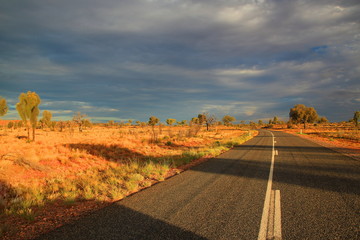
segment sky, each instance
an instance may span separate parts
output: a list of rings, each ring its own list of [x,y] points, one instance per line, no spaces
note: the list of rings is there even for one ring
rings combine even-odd
[[[204,112],[216,115],[219,120],[225,115],[235,116],[238,120],[251,121],[266,120],[277,116],[284,121],[288,120],[289,111],[296,103],[315,108],[320,116],[325,116],[331,121],[348,121],[360,107],[360,2],[356,0],[223,0],[101,0],[0,0],[0,96],[7,100],[10,110],[2,119],[20,119],[15,109],[20,93],[34,90],[41,98],[40,110],[50,110],[54,120],[68,120],[78,111],[85,114],[94,122],[134,120],[147,121],[152,114],[164,122],[168,118],[188,120]]]

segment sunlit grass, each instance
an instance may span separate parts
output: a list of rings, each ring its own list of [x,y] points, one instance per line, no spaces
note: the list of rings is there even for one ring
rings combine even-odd
[[[18,215],[32,222],[36,216],[36,210],[40,207],[53,201],[61,201],[67,205],[71,205],[78,201],[92,200],[99,201],[113,201],[118,200],[142,188],[151,186],[154,182],[163,181],[170,170],[189,163],[196,159],[215,156],[251,138],[248,132],[233,130],[206,132],[201,132],[196,136],[186,136],[186,129],[176,135],[174,128],[159,134],[156,144],[150,142],[151,132],[145,128],[126,130],[96,128],[84,133],[72,133],[40,132],[36,142],[28,143],[24,140],[14,137],[20,133],[15,132],[1,139],[0,155],[2,159],[0,163],[0,173],[1,179],[8,187],[9,194],[0,199],[1,215]]]

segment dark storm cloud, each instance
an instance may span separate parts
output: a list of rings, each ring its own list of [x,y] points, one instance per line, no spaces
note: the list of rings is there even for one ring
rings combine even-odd
[[[300,102],[315,107],[319,113],[334,121],[345,120],[359,107],[359,51],[360,41],[359,22],[360,4],[356,1],[221,1],[159,0],[97,1],[93,0],[61,1],[4,1],[0,13],[0,95],[15,103],[19,93],[31,90],[36,91],[43,100],[42,109],[51,109],[58,118],[68,118],[75,111],[85,112],[95,120],[116,119],[131,119],[145,120],[150,115],[156,115],[163,119],[169,117],[188,119],[202,111],[235,115],[239,119],[250,120],[270,118],[277,115],[286,119],[290,107]],[[12,113],[5,117],[12,118],[17,114]]]

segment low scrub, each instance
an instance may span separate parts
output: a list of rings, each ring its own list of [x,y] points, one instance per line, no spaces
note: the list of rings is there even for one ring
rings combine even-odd
[[[200,158],[216,156],[229,149],[246,141],[252,137],[250,132],[242,132],[238,130],[228,133],[231,131],[210,133],[206,132],[199,136],[179,140],[178,136],[162,136],[158,139],[165,139],[155,144],[150,141],[145,141],[136,135],[122,135],[114,141],[114,130],[109,136],[110,141],[106,138],[100,141],[96,134],[87,136],[79,135],[78,139],[85,138],[85,140],[73,141],[77,136],[66,136],[50,144],[39,136],[37,142],[25,143],[16,138],[12,138],[23,148],[16,149],[13,145],[0,149],[0,155],[4,159],[0,164],[0,174],[8,176],[8,181],[0,181],[0,216],[17,215],[30,221],[35,219],[37,212],[43,205],[56,201],[61,201],[65,204],[72,204],[77,201],[93,200],[100,201],[113,201],[118,200],[142,188],[151,186],[154,182],[163,181],[171,170]],[[29,176],[26,182],[23,175],[16,177],[20,168]],[[9,139],[1,139],[2,143],[9,143]],[[0,228],[0,233],[6,230]],[[151,139],[151,130],[148,138]],[[165,134],[170,131],[163,131]]]

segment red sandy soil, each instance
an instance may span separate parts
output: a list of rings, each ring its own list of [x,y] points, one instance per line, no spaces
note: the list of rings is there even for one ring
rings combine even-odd
[[[0,120],[0,126],[8,126],[6,125],[10,122],[15,122],[13,123],[18,122],[21,120]]]

